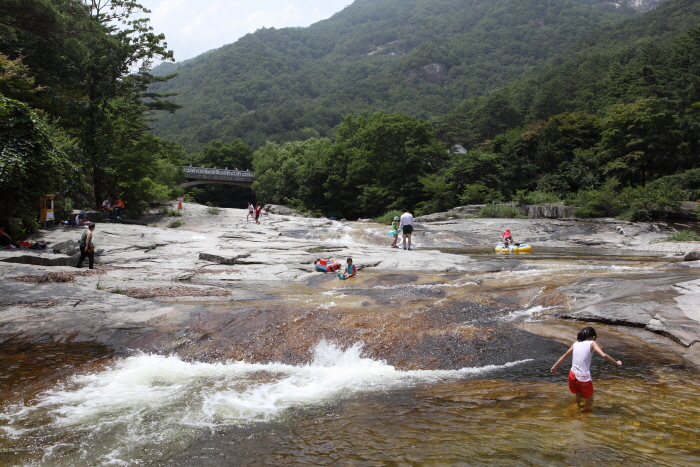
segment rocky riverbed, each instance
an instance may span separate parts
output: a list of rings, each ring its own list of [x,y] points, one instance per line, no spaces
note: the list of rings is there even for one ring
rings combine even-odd
[[[298,363],[308,359],[309,347],[324,338],[347,344],[364,341],[372,355],[404,368],[459,367],[498,355],[506,346],[497,326],[475,324],[486,319],[493,310],[542,310],[541,315],[624,326],[632,333],[647,333],[650,339],[667,339],[668,345],[691,361],[700,362],[700,262],[682,261],[685,252],[699,248],[694,242],[662,243],[674,228],[662,223],[629,223],[613,219],[586,221],[558,219],[454,219],[442,215],[417,222],[412,252],[389,248],[388,227],[370,222],[343,222],[281,214],[263,215],[261,223],[247,222],[245,209],[210,209],[205,206],[185,203],[181,218],[144,218],[145,225],[98,223],[93,237],[98,252],[95,271],[74,269],[74,244],[82,232],[79,228],[59,227],[39,232],[34,239],[69,254],[0,250],[0,343],[30,345],[41,343],[95,343],[118,352],[133,349],[205,360],[239,359]],[[335,257],[342,263],[351,256],[360,270],[357,278],[346,282],[314,270],[313,259]],[[532,256],[494,254],[493,247],[505,227],[510,227],[517,241],[535,245]],[[545,282],[532,282],[535,274],[551,274]]]

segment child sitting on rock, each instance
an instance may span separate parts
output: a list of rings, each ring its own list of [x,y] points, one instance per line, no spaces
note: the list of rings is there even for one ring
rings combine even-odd
[[[357,268],[356,267],[353,263],[353,262],[352,258],[347,258],[347,262],[344,273],[338,273],[338,275],[339,279],[344,280],[348,278],[352,278],[356,277]]]

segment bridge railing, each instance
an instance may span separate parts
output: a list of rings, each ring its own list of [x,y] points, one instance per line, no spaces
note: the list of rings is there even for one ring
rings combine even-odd
[[[252,181],[254,177],[254,173],[249,170],[230,169],[226,168],[224,169],[200,167],[186,166],[185,165],[184,170],[187,178],[207,179],[216,180],[241,180]]]

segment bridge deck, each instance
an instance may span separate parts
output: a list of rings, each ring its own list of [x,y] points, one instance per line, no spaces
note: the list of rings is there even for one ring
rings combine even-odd
[[[230,184],[234,185],[250,187],[254,181],[254,173],[248,170],[228,169],[229,168],[222,169],[201,167],[185,166],[184,168],[185,176],[188,181],[180,185],[182,187],[200,184],[209,183]]]

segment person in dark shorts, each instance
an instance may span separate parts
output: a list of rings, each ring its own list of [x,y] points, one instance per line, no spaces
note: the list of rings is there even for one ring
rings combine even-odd
[[[400,218],[399,229],[402,233],[402,239],[403,249],[406,250],[406,249],[410,250],[412,249],[411,242],[411,238],[414,226],[413,219],[413,215],[406,210],[402,209],[402,214]]]
[[[90,223],[87,230],[83,232],[80,242],[80,249],[81,255],[76,267],[79,268],[83,265],[82,264],[86,257],[89,258],[89,269],[93,269],[94,263],[94,246],[92,242],[93,234],[95,227],[95,223]]]

